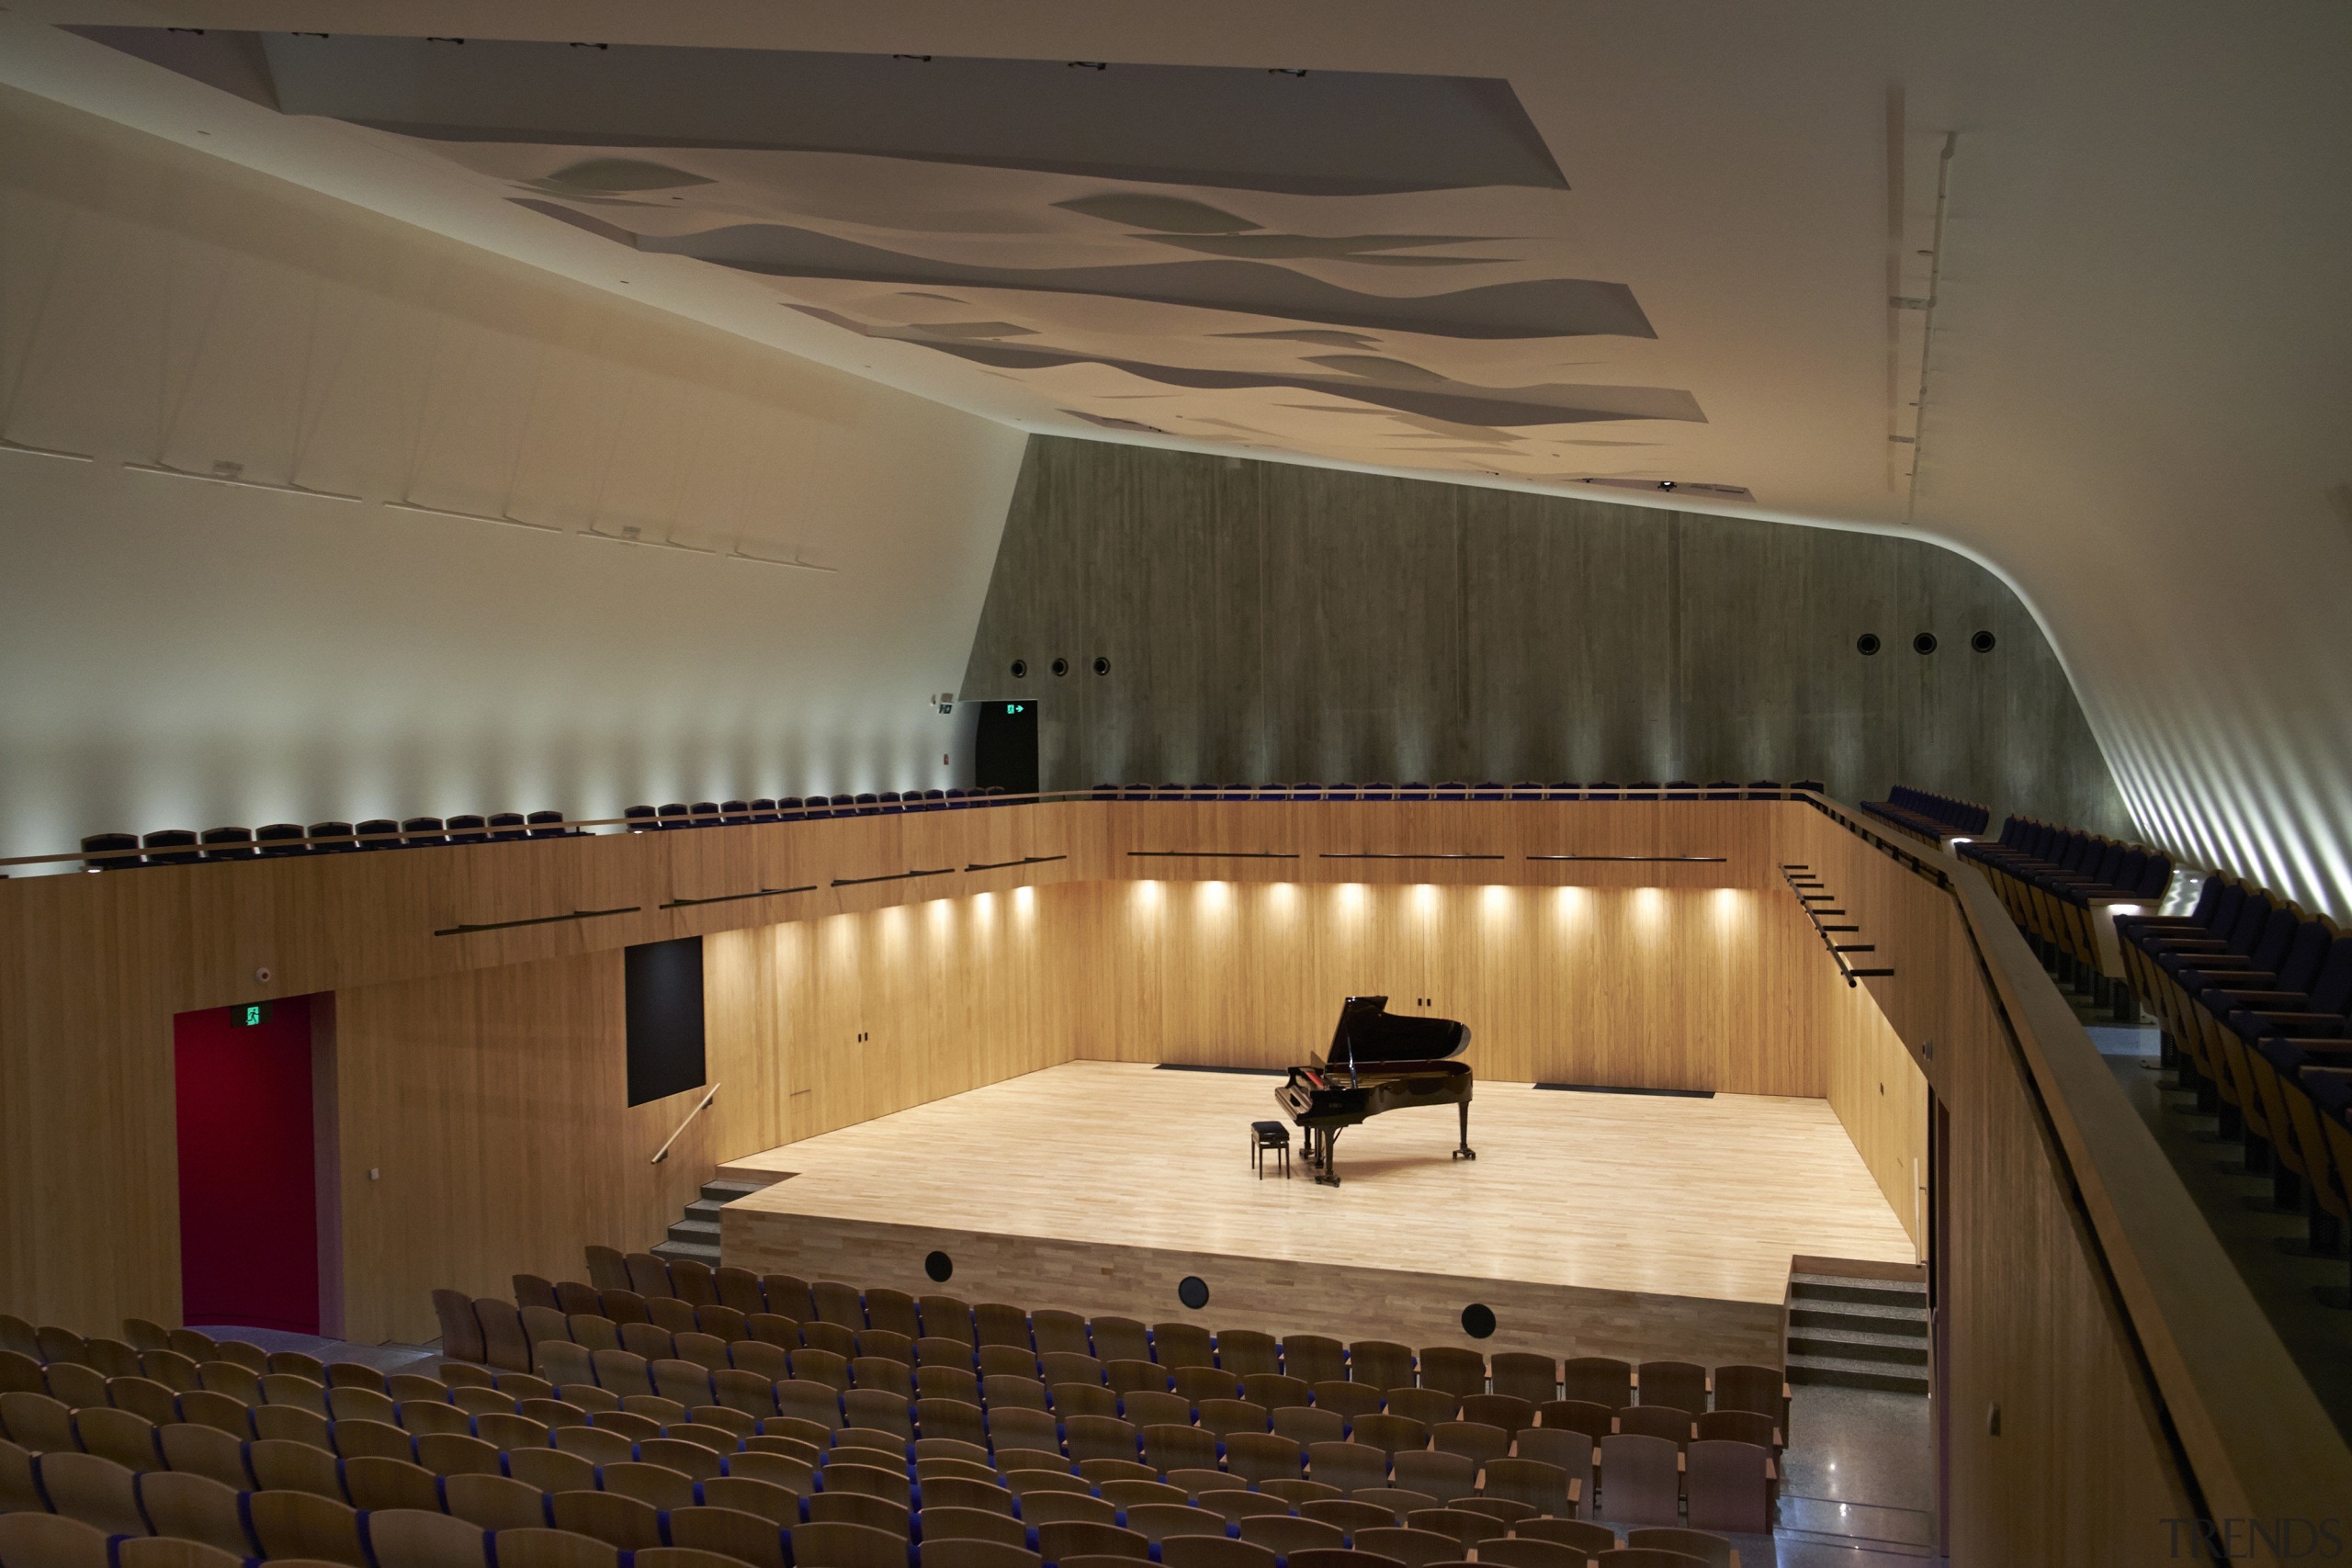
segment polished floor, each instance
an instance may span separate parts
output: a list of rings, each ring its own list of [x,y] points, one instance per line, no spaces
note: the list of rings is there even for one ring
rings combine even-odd
[[[1915,1262],[1913,1247],[1825,1100],[1742,1096],[1705,1099],[1544,1090],[1526,1085],[1480,1084],[1469,1120],[1476,1161],[1453,1160],[1458,1125],[1453,1107],[1389,1113],[1347,1132],[1339,1142],[1340,1188],[1318,1187],[1295,1164],[1292,1179],[1259,1179],[1247,1156],[1250,1122],[1276,1116],[1274,1077],[1082,1061],[1047,1069],[728,1163],[727,1174],[794,1175],[786,1187],[745,1201],[803,1214],[904,1220],[968,1230],[1731,1301],[1779,1303],[1793,1254]]]

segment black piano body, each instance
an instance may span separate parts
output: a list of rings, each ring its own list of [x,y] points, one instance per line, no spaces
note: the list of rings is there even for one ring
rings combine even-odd
[[[1471,1067],[1457,1058],[1471,1042],[1471,1031],[1457,1021],[1386,1012],[1386,997],[1347,998],[1329,1049],[1307,1066],[1291,1067],[1286,1083],[1275,1091],[1278,1102],[1302,1131],[1302,1156],[1320,1184],[1339,1185],[1333,1155],[1339,1132],[1375,1115],[1412,1107],[1454,1105],[1460,1112],[1460,1144],[1452,1157],[1476,1159],[1467,1141],[1467,1117],[1475,1082]]]

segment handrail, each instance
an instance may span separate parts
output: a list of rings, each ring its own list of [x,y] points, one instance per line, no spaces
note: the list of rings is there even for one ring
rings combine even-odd
[[[903,801],[868,807],[778,810],[763,821],[732,823],[645,818],[573,818],[553,823],[456,829],[464,836],[435,847],[465,847],[590,836],[584,829],[619,828],[634,832],[675,830],[679,827],[764,827],[854,816],[899,816],[937,811],[1076,801],[1114,805],[1152,804],[1245,804],[1499,805],[1572,800],[1661,803],[1812,800],[1814,794],[1785,784],[1770,795],[1742,785],[1737,795],[1711,794],[1707,786],[1544,786],[1541,795],[1509,794],[1499,799],[1431,795],[1408,800],[1387,797],[1365,803],[1351,795],[1251,795],[1243,800],[1229,800],[1222,786],[1184,786],[1183,795],[1113,795],[1091,789],[963,796],[956,800],[921,800],[910,810]],[[290,851],[338,845],[360,849],[403,848],[397,835],[363,835],[356,833],[311,836],[209,846],[201,843],[164,847],[164,852],[191,857],[164,864],[215,864],[288,858]],[[143,846],[117,850],[85,850],[0,858],[0,867],[84,863],[94,865],[144,857],[151,852]],[[1366,786],[1242,786],[1299,790]],[[208,860],[207,851],[237,851]]]
[[[671,1148],[691,1122],[712,1102],[722,1084],[714,1083],[695,1108],[684,1120],[651,1158],[649,1163],[658,1165],[666,1159]]]

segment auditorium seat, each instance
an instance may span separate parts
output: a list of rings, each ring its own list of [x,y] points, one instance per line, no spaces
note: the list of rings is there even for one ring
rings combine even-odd
[[[434,817],[414,817],[400,822],[401,847],[407,848],[446,846],[449,840],[443,819]]]
[[[627,832],[640,832],[660,827],[656,808],[649,805],[631,805],[624,809],[623,816]]]
[[[206,862],[254,859],[258,853],[251,829],[238,826],[226,826],[205,830],[202,834],[203,858]]]
[[[449,842],[458,844],[487,842],[489,838],[488,824],[482,816],[472,814],[463,814],[447,818],[446,823]]]
[[[662,829],[684,829],[692,825],[692,808],[684,802],[664,803],[656,811],[656,827]]]
[[[254,830],[254,836],[259,856],[269,858],[281,858],[306,853],[300,840],[305,837],[305,829],[300,823],[268,823]]]
[[[164,829],[146,833],[141,840],[145,864],[152,866],[195,863],[201,858],[197,833],[189,829]]]
[[[722,820],[721,807],[718,802],[705,800],[695,802],[689,809],[687,825],[697,828],[719,825]]]
[[[126,833],[103,833],[83,837],[79,847],[88,855],[107,855],[111,858],[85,860],[85,869],[91,871],[107,871],[134,868],[143,863],[143,857],[136,852],[141,846],[137,835]]]
[[[521,840],[528,837],[527,819],[522,813],[508,811],[492,814],[487,818],[488,837],[492,841],[509,842]]]

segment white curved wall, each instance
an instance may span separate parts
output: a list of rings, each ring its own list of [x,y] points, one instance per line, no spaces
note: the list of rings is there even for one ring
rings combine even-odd
[[[1998,49],[1948,39],[1912,68],[1939,77],[1959,135],[1920,434],[1917,524],[1996,561],[2049,627],[2132,812],[2146,833],[2206,865],[2223,864],[2343,917],[2352,906],[2352,95],[2344,90],[2352,15],[2340,6],[2043,7],[2012,13]]]
[[[1024,437],[1001,425],[729,337],[33,98],[0,97],[0,437],[93,457],[85,463],[0,447],[0,854],[57,852],[91,831],[555,807],[579,817],[648,801],[944,784],[951,725],[925,699],[955,687],[967,657]],[[250,482],[355,495],[356,502],[172,476],[141,465],[211,473],[223,463]],[[386,502],[529,522],[536,529],[393,508]],[[609,542],[589,533],[675,542],[682,549]]]

